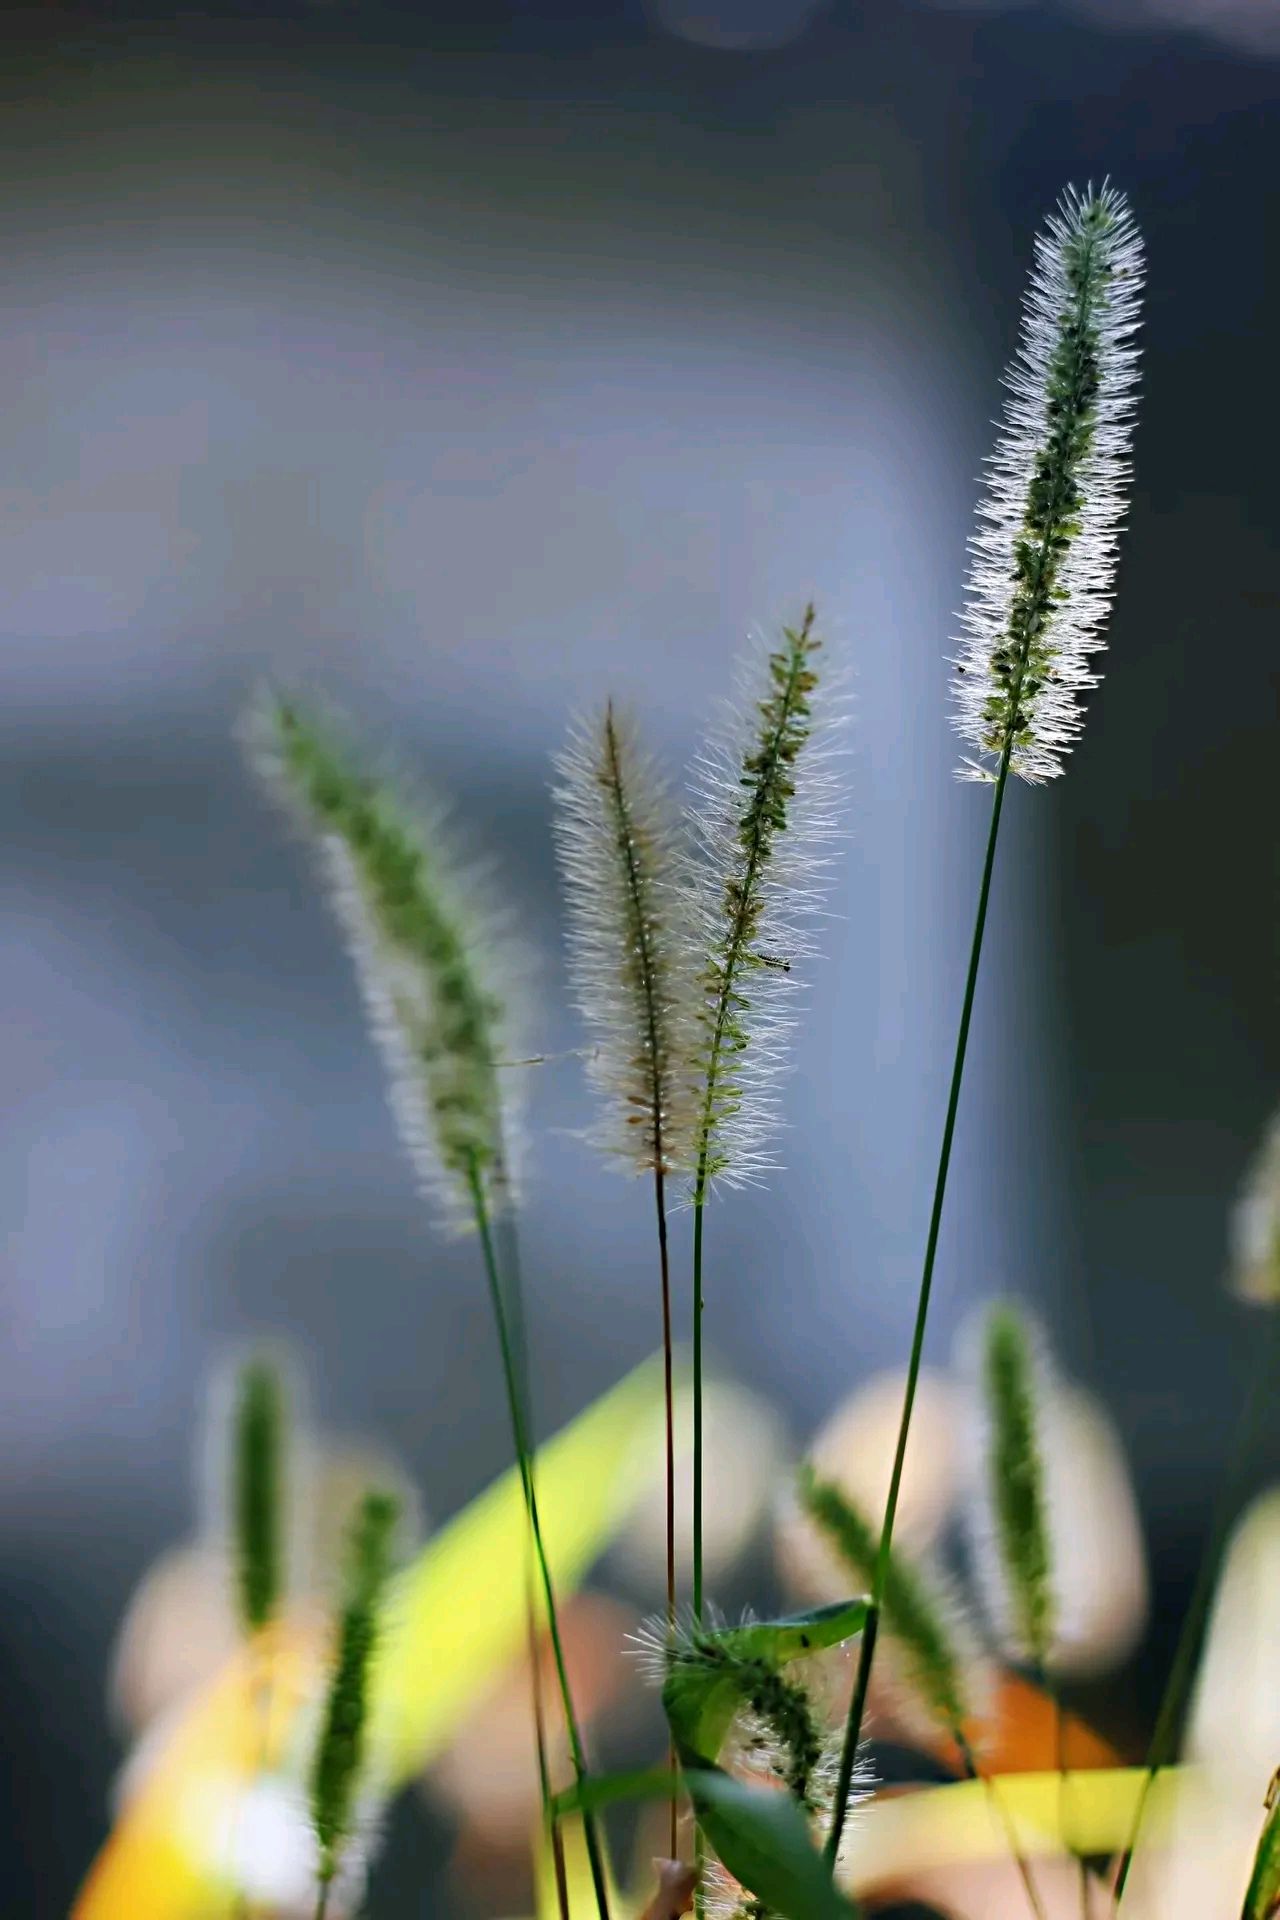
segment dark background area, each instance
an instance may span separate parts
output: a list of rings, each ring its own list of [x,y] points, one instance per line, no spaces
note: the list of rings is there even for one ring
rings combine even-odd
[[[303,864],[244,775],[232,729],[253,682],[271,673],[334,693],[461,809],[501,859],[542,964],[544,1046],[575,1044],[559,976],[546,786],[567,711],[615,689],[680,763],[744,633],[816,594],[858,673],[853,835],[798,1057],[786,1178],[716,1214],[718,1258],[741,1292],[707,1330],[722,1364],[770,1396],[802,1438],[857,1379],[904,1356],[986,808],[952,780],[944,663],[975,494],[1035,228],[1065,182],[1111,175],[1131,196],[1150,251],[1137,481],[1103,686],[1064,782],[1014,796],[975,1031],[930,1349],[942,1360],[966,1305],[998,1284],[1035,1298],[1064,1359],[1115,1411],[1135,1466],[1155,1578],[1154,1626],[1131,1683],[1149,1710],[1196,1563],[1255,1332],[1223,1293],[1227,1208],[1277,1092],[1279,470],[1274,385],[1280,27],[1265,5],[1197,27],[1193,8],[873,5],[616,5],[10,8],[0,58],[0,634],[6,1266],[0,1392],[0,1697],[9,1913],[62,1913],[103,1830],[117,1749],[102,1695],[113,1628],[146,1562],[189,1527],[201,1386],[228,1342],[268,1329],[297,1336],[333,1423],[379,1433],[409,1461],[439,1519],[506,1463],[488,1329],[466,1254],[432,1234],[396,1147],[344,960]],[[654,1345],[643,1195],[604,1181],[571,1138],[584,1101],[572,1062],[540,1076],[527,1238],[540,1414],[557,1424]]]

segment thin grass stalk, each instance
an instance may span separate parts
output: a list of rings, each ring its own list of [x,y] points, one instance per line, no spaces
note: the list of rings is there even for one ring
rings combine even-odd
[[[1018,1836],[1015,1822],[992,1777],[981,1768],[969,1740],[959,1725],[950,1729],[961,1755],[962,1763],[969,1778],[982,1785],[992,1811],[1003,1828],[1031,1910],[1036,1920],[1046,1920],[1043,1904]]]
[[[1183,1714],[1195,1672],[1207,1618],[1229,1533],[1237,1512],[1243,1473],[1256,1443],[1273,1388],[1277,1361],[1280,1357],[1280,1313],[1273,1310],[1250,1382],[1247,1399],[1235,1432],[1228,1466],[1222,1478],[1210,1535],[1180,1632],[1147,1754],[1145,1772],[1126,1845],[1117,1865],[1112,1896],[1112,1915],[1119,1913],[1154,1783],[1159,1772],[1172,1761]]]
[[[543,1828],[551,1850],[560,1920],[570,1920],[568,1885],[560,1823],[554,1809],[542,1684],[536,1588],[537,1573],[531,1528],[526,1528],[524,1560],[524,1612],[535,1750]],[[506,1242],[505,1266],[511,1278],[509,1315],[513,1351],[528,1427],[532,1427],[525,1314],[514,1225],[509,1214],[501,1215],[498,1224],[498,1236]]]
[[[1068,1724],[1059,1684],[1045,1676],[1040,1676],[1053,1706],[1055,1766],[1059,1776],[1059,1824],[1064,1846],[1072,1855],[1077,1865],[1081,1920],[1089,1920],[1089,1874],[1084,1855],[1068,1837],[1069,1830],[1068,1809],[1070,1797],[1070,1772],[1068,1760]]]
[[[676,1614],[675,1473],[673,1350],[669,1248],[665,1195],[665,1176],[660,1163],[655,1169],[654,1186],[660,1265],[663,1342],[665,1437],[665,1533],[668,1639],[674,1642]],[[673,1795],[669,1816],[669,1858],[677,1859],[678,1805]],[[671,1741],[668,1751],[669,1767],[674,1777],[677,1770],[675,1747]]]
[[[569,1686],[552,1577],[542,1533],[514,1345],[500,1281],[484,1181],[479,1167],[473,1167],[468,1180],[499,1347],[517,1462],[539,1577],[547,1610],[549,1633],[576,1781],[581,1787],[588,1773],[583,1742]],[[583,1812],[584,1836],[600,1920],[610,1920],[607,1885],[597,1824],[593,1813]]]
[[[662,1058],[651,929],[645,909],[644,886],[638,868],[632,823],[612,705],[606,712],[605,736],[610,800],[615,813],[633,915],[651,1081],[649,1111],[652,1134],[653,1181],[660,1270],[664,1395],[666,1617],[669,1640],[674,1641],[676,1616],[675,1469],[673,1351],[670,1272],[666,1199],[666,1154]],[[669,1809],[669,1857],[676,1858],[678,1810],[674,1796]],[[669,1747],[670,1771],[677,1772],[674,1745]]]
[[[536,1589],[537,1573],[532,1528],[527,1526],[524,1559],[524,1610],[531,1688],[531,1703],[542,1821],[551,1848],[560,1920],[571,1920],[566,1866],[560,1822],[554,1808],[540,1665],[540,1645]],[[502,1209],[496,1223],[496,1238],[502,1249],[497,1258],[509,1277],[509,1321],[514,1363],[528,1434],[533,1428],[523,1287],[513,1209]]]
[[[553,1797],[549,1766],[545,1715],[542,1691],[534,1583],[535,1572],[531,1531],[526,1544],[525,1567],[525,1613],[537,1766],[544,1832],[551,1850],[560,1920],[571,1920],[565,1856],[559,1822],[553,1810]]]
[[[873,1612],[864,1631],[841,1757],[832,1826],[827,1845],[828,1858],[835,1859],[845,1821],[865,1713],[879,1613],[882,1607],[911,1419],[918,1382],[939,1234],[974,1002],[1013,737],[1010,730],[995,782],[993,804],[953,1066],[901,1417],[871,1594]]]

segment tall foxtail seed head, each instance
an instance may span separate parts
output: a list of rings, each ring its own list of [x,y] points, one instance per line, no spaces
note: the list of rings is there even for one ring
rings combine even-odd
[[[768,1144],[780,1124],[776,1084],[786,1065],[786,1044],[794,1024],[795,964],[816,951],[812,922],[823,906],[829,857],[823,850],[838,833],[841,787],[835,766],[845,717],[844,704],[821,667],[815,610],[810,604],[799,627],[784,629],[781,644],[747,660],[739,670],[737,695],[696,760],[690,822],[695,850],[686,863],[685,891],[689,923],[701,972],[696,1059],[699,1088],[695,1141],[695,1199],[702,1199],[711,1180],[740,1185],[758,1178],[769,1168]]]
[[[883,1628],[902,1653],[911,1687],[933,1720],[948,1732],[959,1730],[972,1712],[967,1675],[968,1658],[953,1627],[952,1607],[940,1584],[935,1588],[927,1576],[902,1555],[891,1551],[881,1606]],[[801,1467],[797,1490],[802,1507],[823,1532],[857,1582],[868,1589],[873,1587],[880,1542],[880,1525],[872,1522],[838,1486],[820,1479],[807,1462]]]
[[[982,1364],[983,1420],[986,1434],[983,1467],[997,1569],[988,1569],[987,1586],[1013,1648],[1042,1673],[1049,1665],[1055,1634],[1052,1556],[1041,1440],[1042,1410],[1045,1398],[1041,1365],[1030,1330],[1016,1308],[1002,1304],[991,1308],[985,1327]]]
[[[596,1044],[587,1073],[603,1104],[593,1138],[601,1149],[637,1172],[673,1173],[686,1167],[695,1116],[695,1090],[691,1060],[695,1041],[693,972],[678,888],[679,825],[653,763],[639,746],[634,726],[609,704],[599,719],[577,723],[556,763],[555,834],[567,899],[569,972],[578,1007]]]
[[[985,496],[979,506],[954,683],[956,729],[978,756],[959,768],[964,778],[994,779],[1007,754],[1008,770],[1035,784],[1056,776],[1083,726],[1080,695],[1099,680],[1089,658],[1105,644],[1102,631],[1112,596],[1118,541],[1130,478],[1129,453],[1136,400],[1142,243],[1125,198],[1105,183],[1100,191],[1067,191],[1037,240],[1018,353],[1005,375],[1006,399],[1001,437],[987,465]]]
[[[320,1881],[333,1881],[340,1865],[343,1846],[351,1830],[363,1765],[370,1676],[376,1648],[384,1593],[391,1570],[393,1542],[400,1512],[396,1497],[379,1491],[366,1494],[352,1528],[345,1594],[338,1625],[336,1653],[311,1778],[311,1816],[318,1848]]]
[[[509,1055],[507,996],[501,989],[503,938],[497,917],[476,902],[451,849],[443,814],[428,807],[411,816],[389,785],[365,774],[329,727],[288,701],[271,700],[254,717],[252,732],[259,762],[274,789],[317,844],[336,912],[347,936],[372,1029],[388,1069],[393,1113],[422,1183],[460,1221],[472,1218],[477,1190],[490,1211],[499,1211],[510,1200],[513,1123],[509,1090],[498,1063]]]
[[[1231,1222],[1232,1288],[1241,1298],[1267,1305],[1280,1306],[1280,1112],[1272,1118],[1261,1146],[1245,1178]]]
[[[284,1460],[287,1443],[287,1412],[285,1388],[279,1371],[266,1360],[251,1360],[243,1366],[237,1378],[233,1435],[232,1483],[237,1586],[240,1620],[245,1633],[255,1635],[274,1618],[282,1600],[285,1583],[287,1521]]]

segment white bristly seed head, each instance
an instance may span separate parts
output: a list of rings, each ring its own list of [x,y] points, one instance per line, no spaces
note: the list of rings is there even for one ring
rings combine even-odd
[[[1090,662],[1100,648],[1113,590],[1118,543],[1130,482],[1129,453],[1136,400],[1142,244],[1125,198],[1105,183],[1099,192],[1068,190],[1037,239],[1018,352],[1004,378],[1008,391],[999,441],[988,463],[971,558],[954,681],[956,730],[976,754],[959,768],[962,778],[993,780],[1007,758],[1008,771],[1034,784],[1056,776],[1083,726],[1081,695],[1100,678]]]
[[[569,973],[575,1000],[595,1045],[587,1073],[601,1104],[591,1138],[615,1163],[638,1173],[674,1173],[687,1167],[696,1110],[694,1070],[696,981],[679,888],[680,824],[654,763],[638,743],[635,726],[609,704],[598,718],[577,723],[556,763],[554,831],[567,904]]]
[[[695,1130],[693,1192],[696,1202],[716,1180],[735,1186],[757,1180],[774,1164],[768,1149],[781,1123],[777,1090],[797,1016],[798,965],[816,952],[815,925],[824,908],[831,857],[827,850],[839,833],[844,790],[841,771],[847,710],[841,677],[826,667],[811,605],[797,629],[785,629],[780,644],[756,649],[739,668],[736,694],[695,762],[689,821],[693,845],[682,884],[699,977],[697,1050],[698,1110]]]

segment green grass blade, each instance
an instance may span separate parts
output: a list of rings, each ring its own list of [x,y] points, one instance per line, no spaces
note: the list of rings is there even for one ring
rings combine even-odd
[[[835,1885],[829,1867],[812,1843],[807,1822],[787,1794],[750,1788],[717,1767],[689,1766],[683,1780],[694,1806],[703,1832],[730,1874],[756,1899],[784,1920],[852,1920],[856,1910]],[[557,1798],[557,1813],[593,1811],[623,1802],[670,1799],[673,1789],[670,1773],[654,1770],[595,1777]]]

